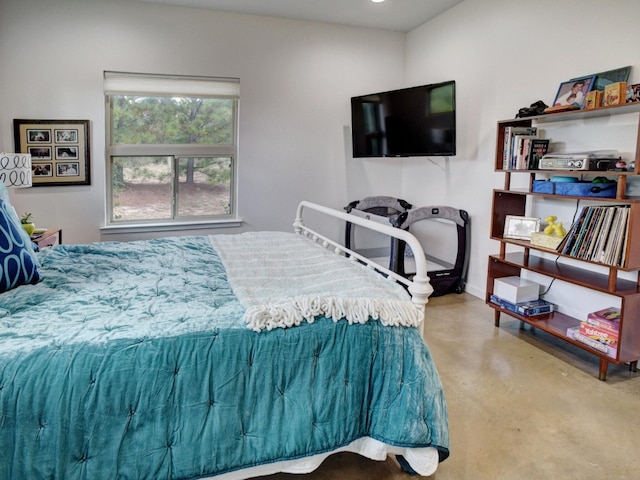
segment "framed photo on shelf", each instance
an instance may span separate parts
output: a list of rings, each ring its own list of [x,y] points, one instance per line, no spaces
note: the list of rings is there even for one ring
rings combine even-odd
[[[90,185],[90,163],[89,120],[40,120],[14,119],[14,138],[16,151],[22,153],[29,153],[32,157],[32,186]]]
[[[574,79],[560,84],[555,98],[553,103],[553,107],[575,107],[581,109],[585,107],[586,96],[593,88],[595,81],[595,75]]]
[[[625,99],[626,103],[640,102],[640,84],[628,84],[626,88],[626,92]]]
[[[622,82],[628,82],[629,77],[631,69],[631,66],[627,66],[616,69],[598,73],[594,74],[596,78],[592,89],[594,90],[603,91],[606,85],[613,83]]]
[[[538,232],[540,228],[540,218],[510,215],[506,215],[503,237],[510,239],[530,240],[532,232]]]

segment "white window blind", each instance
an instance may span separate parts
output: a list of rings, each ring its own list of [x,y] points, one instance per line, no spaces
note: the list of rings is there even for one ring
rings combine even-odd
[[[179,94],[183,96],[220,97],[239,99],[239,79],[232,78],[186,76],[154,75],[120,72],[104,71],[104,91],[106,95],[155,95],[159,96]]]

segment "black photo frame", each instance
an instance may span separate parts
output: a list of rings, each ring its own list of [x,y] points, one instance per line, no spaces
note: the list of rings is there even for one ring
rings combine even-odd
[[[32,180],[32,187],[42,186],[90,185],[90,127],[89,120],[48,120],[14,119],[14,138],[16,151],[22,153],[32,153],[32,169],[34,173]]]

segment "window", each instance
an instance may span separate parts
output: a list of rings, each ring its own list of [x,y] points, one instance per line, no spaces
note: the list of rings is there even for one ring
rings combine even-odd
[[[239,83],[237,79],[133,74],[114,72],[105,72],[104,84],[107,107],[107,216],[109,226],[157,223],[188,223],[235,219],[235,177],[237,158],[237,120]]]

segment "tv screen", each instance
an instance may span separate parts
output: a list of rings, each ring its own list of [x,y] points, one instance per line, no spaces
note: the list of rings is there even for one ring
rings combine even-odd
[[[353,157],[414,156],[451,156],[456,154],[455,80],[441,83],[421,86],[355,97],[351,99]]]

